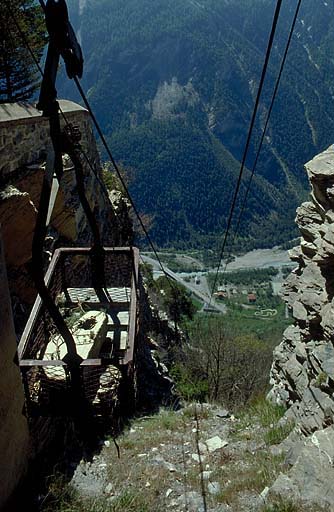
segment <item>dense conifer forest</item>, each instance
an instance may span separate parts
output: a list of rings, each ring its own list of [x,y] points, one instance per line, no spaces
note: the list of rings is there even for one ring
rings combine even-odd
[[[254,103],[275,5],[272,0],[248,0],[223,1],[211,0],[125,0],[92,0],[85,2],[70,0],[71,16],[81,38],[86,60],[83,84],[107,135],[116,159],[132,170],[131,191],[141,211],[152,218],[152,237],[160,247],[212,247],[224,229]],[[305,0],[301,9],[271,120],[238,236],[235,242],[236,248],[266,247],[289,240],[295,236],[293,221],[296,206],[307,196],[308,188],[303,164],[331,143],[334,124],[332,41],[334,6],[328,2],[317,2],[317,9],[311,0]],[[249,155],[246,162],[249,170],[252,166],[290,27],[296,1],[284,3]],[[241,191],[239,209],[249,176],[246,172]],[[61,90],[76,99],[74,91],[68,85]]]

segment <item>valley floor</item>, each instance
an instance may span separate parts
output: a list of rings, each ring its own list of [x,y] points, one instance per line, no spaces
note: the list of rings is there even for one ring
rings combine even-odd
[[[289,257],[287,250],[280,249],[279,247],[272,247],[274,248],[262,249],[256,249],[235,257],[231,262],[227,264],[226,271],[231,271],[257,268],[280,267],[293,265]],[[205,264],[200,256],[193,256],[176,251],[170,252],[166,251],[159,253],[159,255],[162,261],[168,263],[172,262],[180,267],[178,271],[181,272],[183,268],[186,273],[202,273],[204,270]],[[149,255],[150,257],[154,258],[153,254],[149,252],[143,254]],[[211,268],[205,270],[207,271],[214,271],[217,269],[213,267]]]
[[[227,271],[254,268],[258,268],[279,267],[292,264],[287,251],[275,247],[270,249],[257,249],[249,252],[241,256],[236,257],[235,260],[227,265]]]

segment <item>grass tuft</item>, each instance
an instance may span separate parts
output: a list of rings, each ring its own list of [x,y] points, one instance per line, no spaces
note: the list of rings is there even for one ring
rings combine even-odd
[[[290,421],[283,425],[278,425],[274,426],[267,431],[264,436],[264,439],[267,445],[275,445],[281,443],[284,439],[288,438],[287,437],[293,429],[294,427],[294,422]]]
[[[266,486],[270,486],[276,478],[282,468],[284,456],[278,455],[272,455],[265,452],[257,452],[259,453],[245,455],[243,465],[237,464],[233,467],[231,463],[228,467],[222,469],[220,480],[223,484],[224,489],[220,496],[220,501],[230,504],[235,500],[235,496],[246,491],[253,491],[259,494]]]
[[[248,413],[251,417],[256,416],[259,422],[262,427],[270,427],[270,425],[275,424],[281,419],[286,411],[286,409],[282,406],[274,404],[269,401],[264,397],[260,397],[252,402],[250,405]]]
[[[147,503],[144,495],[138,490],[134,491],[124,491],[121,495],[117,497],[112,500],[110,505],[105,511],[107,510],[111,512],[151,512]]]
[[[191,420],[192,420],[197,417],[200,420],[205,420],[209,419],[212,414],[211,409],[202,404],[195,403],[191,403],[186,407],[182,410],[184,418]]]
[[[265,508],[260,512],[300,512],[300,508],[299,510],[296,505],[291,502],[286,502],[280,501],[280,503],[278,503],[271,505],[265,506]]]
[[[239,420],[238,430],[243,430],[249,426],[254,425],[255,423],[264,428],[273,427],[283,416],[286,411],[285,407],[270,403],[264,396],[260,396],[253,400],[247,405],[241,409],[236,414],[236,416]]]

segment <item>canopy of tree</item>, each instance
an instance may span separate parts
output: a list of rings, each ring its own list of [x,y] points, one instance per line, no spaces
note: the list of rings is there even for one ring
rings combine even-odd
[[[46,40],[45,38],[44,17],[41,7],[33,0],[2,0],[0,6],[0,103],[22,101],[31,98],[34,92],[39,85],[41,77],[34,61],[27,47],[27,43],[38,61],[40,60]]]

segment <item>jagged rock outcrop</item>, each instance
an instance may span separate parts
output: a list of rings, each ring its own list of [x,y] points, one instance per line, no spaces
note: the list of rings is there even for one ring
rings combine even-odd
[[[184,87],[178,83],[177,77],[173,77],[170,83],[166,82],[160,84],[153,100],[148,103],[147,108],[151,109],[153,118],[163,119],[175,117],[182,112],[182,103],[192,106],[200,101],[199,95],[195,90],[190,80]]]
[[[283,297],[292,311],[295,321],[294,325],[287,328],[284,334],[282,343],[275,350],[273,367],[271,373],[271,382],[273,386],[270,395],[273,399],[290,407],[289,415],[294,416],[303,433],[308,434],[333,422],[334,402],[334,355],[333,341],[334,327],[334,273],[332,264],[334,260],[334,167],[334,146],[332,146],[305,165],[312,189],[311,200],[302,204],[297,210],[296,222],[302,235],[300,246],[291,251],[291,258],[298,263],[298,267],[288,276],[283,289]]]
[[[305,165],[312,189],[311,200],[302,204],[297,210],[296,222],[301,232],[301,244],[290,252],[291,259],[299,264],[286,280],[283,291],[283,298],[291,309],[295,322],[285,330],[282,343],[275,349],[271,375],[272,388],[269,394],[269,398],[288,407],[287,416],[296,422],[296,431],[307,440],[295,464],[287,475],[281,475],[272,488],[273,493],[286,496],[294,500],[331,506],[330,510],[334,510],[334,496],[330,489],[327,476],[332,469],[332,460],[334,451],[333,425],[334,421],[334,242],[334,145]]]
[[[324,510],[333,511],[334,495],[334,489],[332,484],[334,476],[333,460],[334,454],[334,430],[332,425],[326,429],[317,431],[294,449],[297,453],[291,453],[290,456],[296,459],[293,466],[288,474],[280,474],[276,481],[270,489],[269,496],[272,497],[278,496],[283,497],[288,501],[298,501],[299,505],[310,505],[311,503],[321,507]]]

